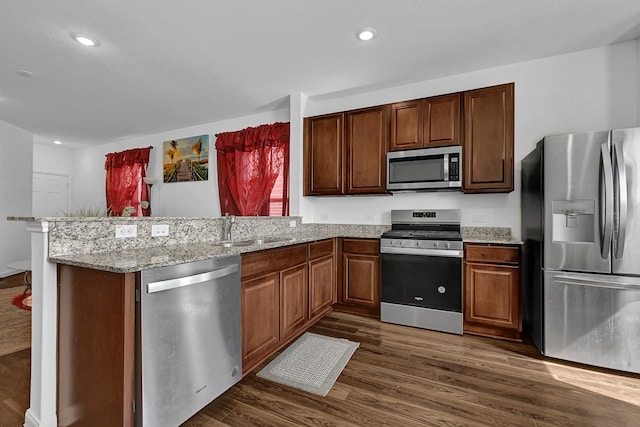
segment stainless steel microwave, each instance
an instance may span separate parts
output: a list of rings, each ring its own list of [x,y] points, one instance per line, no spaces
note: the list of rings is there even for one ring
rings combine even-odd
[[[386,189],[391,192],[398,191],[439,190],[453,190],[460,189],[462,184],[461,162],[462,146],[448,146],[443,147],[401,151],[387,152],[387,176]]]

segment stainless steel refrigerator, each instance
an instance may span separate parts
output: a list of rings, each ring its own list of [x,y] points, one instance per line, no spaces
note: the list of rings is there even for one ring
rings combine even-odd
[[[547,356],[608,368],[640,373],[640,194],[640,127],[579,134],[557,135],[543,138],[522,162],[522,234],[524,242],[523,287],[523,328],[540,351]]]

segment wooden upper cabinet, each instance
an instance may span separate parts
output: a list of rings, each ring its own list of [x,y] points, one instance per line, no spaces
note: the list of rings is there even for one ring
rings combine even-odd
[[[461,145],[461,104],[462,93],[440,96],[391,104],[391,134],[390,151],[457,145]]]
[[[343,141],[344,127],[344,113],[328,115],[304,119],[304,195],[337,195],[344,194],[345,183],[344,162],[344,145]]]
[[[508,192],[513,191],[514,156],[514,84],[510,83],[491,87],[464,92],[465,126],[465,135],[463,149],[464,170],[463,177],[463,191],[467,193],[498,192]]]
[[[346,113],[346,130],[347,164],[346,172],[347,180],[347,194],[365,194],[386,193],[386,156],[388,140],[388,107],[380,106]]]
[[[386,192],[386,169],[385,165],[389,131],[388,114],[388,105],[304,119],[304,195],[380,194]]]
[[[456,94],[428,98],[424,100],[423,145],[425,148],[430,147],[461,145],[461,104],[462,94],[458,93]]]
[[[423,100],[414,100],[391,104],[391,132],[390,151],[404,150],[422,148],[423,129],[422,120]]]

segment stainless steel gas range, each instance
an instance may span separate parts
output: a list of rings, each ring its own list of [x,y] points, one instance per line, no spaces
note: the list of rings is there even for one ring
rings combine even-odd
[[[461,210],[391,210],[392,229],[382,235],[381,244],[382,272],[381,321],[458,334],[463,333],[462,295],[462,270],[463,248],[460,226]]]

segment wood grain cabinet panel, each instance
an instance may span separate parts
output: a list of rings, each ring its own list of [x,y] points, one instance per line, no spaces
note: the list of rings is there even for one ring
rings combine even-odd
[[[345,154],[344,139],[344,113],[328,115],[304,119],[304,195],[337,195],[344,194],[345,188],[344,158]]]
[[[390,151],[457,145],[461,144],[462,133],[461,129],[462,123],[461,117],[462,93],[453,94],[408,101],[391,104],[391,130]]]
[[[308,306],[308,271],[306,263],[281,272],[280,277],[280,336],[285,339],[294,333],[305,324],[309,317]]]
[[[519,246],[499,246],[472,244],[465,244],[464,289],[464,332],[521,341],[520,266],[512,261],[512,255],[519,259]]]
[[[323,241],[243,254],[241,270],[241,290],[243,374],[249,372],[277,351],[287,345],[332,309],[335,292],[334,239],[328,239]]]
[[[391,104],[391,130],[390,151],[417,149],[423,147],[423,112],[424,104],[423,100],[413,100]]]
[[[360,239],[342,238],[340,242],[340,264],[337,303],[334,308],[345,311],[377,317],[380,315],[380,262],[379,239]]]
[[[60,264],[58,268],[58,388],[57,414],[59,426],[133,426],[135,345],[135,273],[124,274],[107,272]],[[96,386],[101,390],[97,394]]]
[[[386,158],[388,139],[388,109],[385,105],[346,113],[347,132],[346,137],[348,166],[346,170],[347,176],[347,194],[373,194],[386,192]]]
[[[309,285],[309,302],[310,318],[313,319],[324,314],[330,310],[335,298],[335,278],[334,257],[332,255],[309,261],[309,274],[310,278]]]
[[[425,98],[424,117],[423,146],[426,148],[431,147],[461,145],[461,115],[462,95],[458,93],[457,94],[447,95],[429,98]]]
[[[272,273],[256,279],[241,283],[242,327],[242,351],[243,367],[253,365],[263,354],[267,353],[278,344],[280,337],[280,298],[279,273]]]
[[[304,195],[380,194],[386,192],[386,154],[388,147],[389,124],[388,105],[304,119]]]
[[[463,191],[469,193],[494,192],[508,192],[513,191],[514,155],[514,84],[511,83],[464,92],[464,105],[465,135],[463,149],[464,172],[463,177]]]

